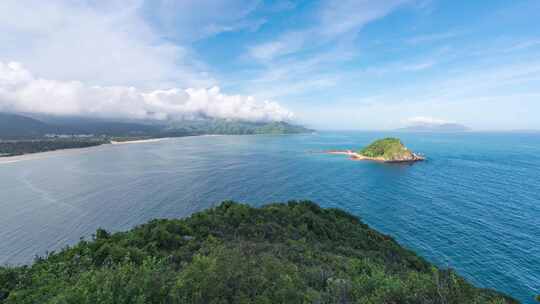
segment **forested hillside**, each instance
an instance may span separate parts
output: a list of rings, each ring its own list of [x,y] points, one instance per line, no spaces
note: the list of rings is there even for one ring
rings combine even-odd
[[[216,303],[469,303],[517,303],[512,299],[493,291],[476,288],[451,270],[441,270],[399,245],[390,237],[371,229],[354,216],[337,209],[323,209],[312,202],[293,202],[286,204],[272,204],[257,208],[225,201],[219,207],[195,214],[186,219],[166,220],[155,220],[126,232],[110,234],[104,230],[98,230],[93,239],[37,260],[30,267],[0,268],[0,303]]]
[[[57,131],[55,127],[47,124],[38,120],[23,116],[14,114],[4,113],[0,113],[0,138],[36,137],[40,137],[48,133],[53,133]]]
[[[257,122],[217,119],[181,120],[149,121],[118,121],[114,120],[80,117],[64,117],[41,115],[32,115],[33,117],[18,114],[0,113],[0,139],[36,139],[41,138],[47,134],[60,134],[64,135],[85,134],[90,134],[98,137],[102,136],[117,137],[172,137],[211,134],[238,135],[253,134],[286,134],[305,133],[313,131],[304,127],[286,122]]]

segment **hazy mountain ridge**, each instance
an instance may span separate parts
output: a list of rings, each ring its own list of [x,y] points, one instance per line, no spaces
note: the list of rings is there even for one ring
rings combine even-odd
[[[415,132],[462,132],[471,131],[471,129],[464,125],[456,123],[418,123],[406,127],[397,129],[398,131]]]
[[[5,113],[0,113],[0,138],[23,137],[40,137],[48,133],[54,133],[60,130],[54,126],[32,118],[15,114]]]
[[[48,134],[91,134],[97,136],[127,136],[156,137],[213,134],[228,134],[232,135],[253,134],[287,134],[312,132],[312,130],[286,122],[252,122],[211,119],[168,121],[121,121],[102,119],[74,117],[66,117],[39,115],[28,115],[0,113],[0,138],[10,139],[23,138],[41,138]]]

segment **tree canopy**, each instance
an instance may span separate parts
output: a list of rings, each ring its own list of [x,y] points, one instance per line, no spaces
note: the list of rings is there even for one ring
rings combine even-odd
[[[292,201],[285,204],[271,204],[258,208],[232,202],[224,202],[219,206],[193,215],[184,219],[157,219],[126,232],[110,233],[102,229],[98,230],[91,240],[82,240],[76,245],[38,259],[30,266],[0,268],[0,303],[238,303],[516,303],[516,301],[495,291],[476,288],[451,270],[438,268],[400,245],[390,237],[373,230],[354,216],[338,209],[324,209],[309,201]]]
[[[383,158],[386,160],[405,158],[409,158],[412,156],[412,152],[407,149],[398,138],[390,138],[390,137],[375,141],[366,147],[359,151],[359,155],[360,154],[364,156],[376,158],[379,157]]]

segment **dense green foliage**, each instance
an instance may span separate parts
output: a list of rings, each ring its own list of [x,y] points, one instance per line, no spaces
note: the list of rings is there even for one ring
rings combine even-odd
[[[30,267],[0,268],[0,303],[232,303],[516,303],[515,301],[493,291],[476,288],[450,270],[439,270],[412,252],[401,247],[391,238],[374,231],[355,217],[337,209],[323,209],[312,202],[292,202],[285,204],[272,204],[259,208],[228,202],[222,203],[219,207],[195,214],[188,218],[175,220],[155,220],[126,232],[111,234],[101,229],[97,231],[92,241],[82,241],[77,245],[37,260]]]
[[[369,157],[381,157],[388,160],[392,159],[401,158],[406,158],[411,156],[412,154],[401,142],[398,138],[385,138],[383,139],[377,140],[366,147],[359,151],[360,154]]]
[[[288,134],[301,133],[312,132],[312,130],[307,129],[301,126],[291,124],[283,122],[271,122],[258,127],[254,129],[254,134]]]
[[[218,119],[211,120],[207,120],[179,121],[171,124],[168,128],[169,132],[176,132],[181,131],[193,134],[212,134],[235,135],[264,134],[292,134],[309,132],[312,131],[303,127],[285,122],[271,122],[267,123],[261,122],[256,122],[234,121]]]
[[[71,138],[69,139],[29,140],[7,141],[0,141],[0,156],[11,156],[32,153],[50,151],[62,149],[77,148],[82,148],[100,145],[109,142],[102,139],[79,139]]]

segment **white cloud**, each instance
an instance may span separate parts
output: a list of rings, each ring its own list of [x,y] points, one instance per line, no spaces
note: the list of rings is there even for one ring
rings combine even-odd
[[[399,6],[410,0],[380,0],[376,1],[366,0],[342,0],[340,1],[328,1],[324,2],[320,12],[321,25],[320,30],[325,36],[334,36],[357,31],[361,29],[365,25],[370,22],[383,17]]]
[[[367,68],[363,71],[376,75],[393,74],[403,72],[419,72],[433,68],[437,63],[436,58],[427,58],[422,61],[415,62],[410,60],[406,62],[404,61],[400,61],[388,64],[384,64],[380,66]]]
[[[297,7],[297,3],[291,0],[274,0],[274,1],[264,4],[268,7],[266,9],[271,12],[279,12],[284,11],[291,10]]]
[[[197,60],[190,48],[167,41],[148,24],[141,14],[142,0],[105,0],[82,1],[58,0],[43,1],[39,0],[1,0],[0,8],[0,60],[24,62],[34,73],[43,77],[67,81],[78,80],[98,85],[135,85],[141,87],[153,88],[180,84],[184,86],[206,87],[216,83],[207,73],[209,68]]]
[[[504,62],[497,64],[486,63],[470,64],[464,68],[445,71],[443,77],[432,77],[426,81],[394,82],[391,91],[385,86],[362,94],[333,98],[332,104],[320,104],[301,110],[306,123],[318,128],[349,129],[393,129],[414,123],[459,123],[476,130],[540,129],[540,121],[538,117],[540,110],[540,61],[527,58],[515,63]],[[367,81],[375,77],[371,71],[364,74],[358,72],[341,80],[343,87],[354,87],[358,82]],[[377,78],[379,82],[389,82],[384,78]]]
[[[249,51],[250,55],[255,58],[261,60],[266,60],[271,59],[277,55],[283,53],[286,49],[286,44],[281,41],[274,41],[272,42],[260,44],[250,48]]]
[[[201,39],[224,32],[234,31],[243,29],[250,30],[255,30],[265,22],[261,19],[251,19],[247,17],[261,4],[261,0],[183,0],[179,1],[161,0],[146,0],[142,6],[142,10],[147,17],[152,19],[161,32],[173,39],[178,41],[187,42]]]
[[[505,49],[504,52],[508,52],[519,51],[535,47],[539,47],[540,45],[540,40],[531,40],[527,41],[524,41],[517,43],[512,46]]]
[[[451,32],[447,32],[430,34],[419,35],[414,37],[407,38],[405,41],[410,44],[415,44],[413,45],[424,43],[429,43],[437,41],[441,41],[456,37],[464,33],[462,30],[461,32],[455,31],[449,31]]]
[[[303,93],[315,94],[324,89],[337,85],[343,73],[335,72],[338,67],[360,55],[356,35],[367,24],[385,16],[411,0],[384,0],[376,1],[354,0],[335,1],[325,0],[314,5],[311,15],[307,21],[309,25],[287,30],[279,34],[273,39],[253,45],[247,48],[246,58],[255,59],[260,65],[249,78],[243,79],[244,83],[248,83],[250,89],[255,89],[258,96],[286,98],[294,98]],[[430,68],[434,64],[424,62],[419,65],[403,67],[409,71],[418,71]],[[302,25],[306,22],[297,22]]]
[[[286,32],[271,41],[258,44],[253,46],[248,49],[248,54],[253,58],[265,61],[319,46],[327,44],[336,44],[335,40],[345,39],[349,39],[367,24],[384,16],[410,0],[380,0],[376,1],[362,0],[353,0],[331,1],[327,0],[322,2],[316,13],[315,19],[317,20],[315,25],[311,27]]]
[[[276,58],[276,57],[293,53],[301,49],[309,35],[307,31],[292,31],[286,33],[277,39],[269,42],[256,45],[249,48],[248,51],[251,57],[263,61],[267,61]]]
[[[426,116],[414,116],[416,117],[407,118],[406,123],[414,125],[423,124],[440,125],[452,123],[456,123],[455,122],[447,120],[432,117]]]
[[[190,117],[204,117],[245,120],[250,121],[276,121],[289,120],[295,117],[292,113],[275,102],[264,101],[260,102],[249,96],[223,94],[217,86],[210,89],[179,89],[144,91],[134,87],[116,86],[89,86],[79,81],[61,81],[38,78],[34,76],[20,64],[15,62],[5,63],[0,62],[0,111],[10,111],[40,113],[60,115],[78,115],[98,117],[139,119],[170,119]]]

